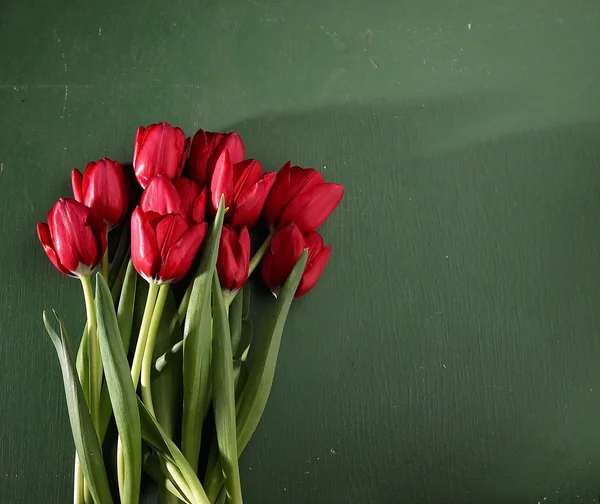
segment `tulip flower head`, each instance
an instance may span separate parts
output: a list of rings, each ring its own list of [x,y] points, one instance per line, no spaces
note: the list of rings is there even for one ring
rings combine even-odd
[[[296,298],[308,293],[315,285],[327,263],[331,253],[331,245],[325,247],[321,235],[315,231],[309,231],[303,234],[295,223],[291,223],[275,232],[262,262],[262,276],[269,289],[277,296],[282,287],[299,259],[304,249],[308,249],[308,260],[302,278],[295,294]]]
[[[185,137],[183,130],[163,121],[158,124],[153,124],[147,127],[139,127],[136,135],[133,161],[133,165],[136,178],[141,187],[145,189],[152,179],[157,175],[161,175],[169,180],[173,180],[180,176],[187,157],[190,145],[190,139]]]
[[[244,159],[244,146],[240,137],[236,132],[226,133],[222,133],[210,132],[200,129],[195,134],[192,141],[190,156],[188,163],[188,169],[191,178],[201,186],[209,185],[211,180],[217,160],[225,149],[229,150],[230,159],[233,164],[240,162]]]
[[[244,227],[253,228],[258,221],[268,195],[275,182],[276,173],[267,173],[263,175],[261,164],[257,160],[251,159],[232,164],[228,149],[225,149],[217,160],[211,183],[211,208],[214,214],[223,194],[225,198],[225,206],[229,209],[225,215],[225,220],[237,229]]]
[[[202,189],[192,180],[188,178],[181,177],[173,182],[161,176],[155,176],[143,193],[140,202],[140,206],[145,213],[151,211],[163,215],[171,213],[182,215],[188,223],[199,223],[204,221],[206,206],[207,192],[206,188]]]
[[[181,215],[173,213],[162,215],[152,211],[144,212],[141,207],[136,207],[132,215],[131,226],[131,254],[133,264],[138,273],[148,281],[161,284],[179,282],[189,270],[208,229],[208,224],[204,222],[189,225]]]
[[[119,162],[105,158],[96,162],[88,163],[83,174],[75,168],[71,174],[72,187],[75,200],[90,208],[97,217],[105,221],[109,229],[119,224],[124,218],[128,208],[129,198],[129,193],[122,166]]]
[[[342,200],[344,190],[342,185],[331,183],[326,183],[320,173],[311,168],[302,168],[298,166],[291,166],[291,162],[287,162],[277,174],[277,178],[270,192],[264,207],[264,216],[271,229],[279,228],[291,223],[295,223],[302,233],[316,230],[329,216]]]
[[[61,198],[55,204],[48,214],[48,223],[38,223],[37,228],[38,237],[47,255],[56,268],[65,275],[76,276],[89,275],[92,271],[101,261],[106,249],[106,223],[92,213],[91,209],[73,199],[65,199]]]
[[[248,277],[250,256],[250,239],[248,231],[244,226],[238,233],[231,225],[224,225],[222,230],[216,267],[222,289],[231,292],[237,292],[245,283]]]

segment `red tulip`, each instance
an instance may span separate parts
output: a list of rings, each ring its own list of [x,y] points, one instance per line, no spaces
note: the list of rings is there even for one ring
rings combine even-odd
[[[247,228],[243,227],[238,233],[234,228],[228,225],[223,225],[219,248],[218,257],[216,266],[221,286],[224,290],[237,292],[245,283],[248,277],[250,256],[250,238]]]
[[[188,223],[199,223],[204,221],[206,206],[206,187],[201,191],[199,187],[193,180],[183,177],[179,178],[173,182],[161,176],[156,176],[152,180],[143,193],[140,202],[140,206],[144,212],[155,212],[161,215],[165,215],[171,213],[175,213],[184,217]]]
[[[292,222],[298,226],[301,232],[316,230],[327,218],[342,200],[344,190],[342,185],[331,183],[326,183],[320,173],[311,168],[302,168],[298,166],[291,166],[291,162],[287,162],[277,174],[277,178],[268,197],[264,207],[264,216],[271,229],[284,226]]]
[[[217,160],[211,183],[211,204],[213,212],[216,212],[221,196],[225,195],[225,206],[229,209],[225,215],[225,220],[236,228],[255,226],[259,218],[268,195],[275,182],[276,173],[267,173],[263,175],[261,165],[257,160],[251,159],[232,164],[228,149],[225,149]]]
[[[83,174],[77,169],[73,169],[71,174],[72,186],[75,199],[79,202],[90,208],[95,215],[106,222],[109,229],[122,222],[128,207],[129,194],[122,166],[119,162],[105,158],[99,161],[88,163]]]
[[[131,253],[133,264],[138,273],[148,281],[153,281],[159,283],[173,283],[182,279],[189,270],[196,254],[207,232],[208,224],[204,222],[188,226],[184,218],[177,214],[161,215],[152,211],[145,212],[137,206],[132,215],[131,226]]]
[[[262,275],[265,282],[272,292],[277,295],[300,257],[304,249],[308,248],[308,259],[303,275],[294,297],[299,297],[310,291],[315,285],[329,259],[331,252],[331,245],[325,247],[321,235],[315,231],[310,231],[303,234],[294,222],[276,231],[271,241],[270,246],[262,261]]]
[[[38,236],[47,255],[56,268],[64,274],[73,276],[88,275],[100,262],[106,250],[106,224],[100,219],[95,216],[89,208],[73,199],[65,199],[61,198],[55,204],[48,214],[48,224],[40,222],[37,226]]]
[[[216,162],[221,153],[227,148],[231,157],[232,163],[241,162],[244,158],[244,146],[242,140],[236,132],[226,133],[218,133],[205,131],[200,128],[193,138],[188,166],[190,177],[196,181],[200,186],[204,186],[210,183]]]
[[[136,136],[133,160],[134,171],[139,184],[145,189],[155,175],[162,175],[171,181],[180,176],[188,154],[191,139],[185,137],[183,130],[172,126],[164,121],[158,124],[153,124],[145,128],[141,126],[138,129]]]

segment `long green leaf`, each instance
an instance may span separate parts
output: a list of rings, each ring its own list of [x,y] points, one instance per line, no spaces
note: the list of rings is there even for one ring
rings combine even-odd
[[[142,401],[138,398],[138,407],[140,416],[142,436],[144,440],[158,452],[165,457],[167,463],[170,462],[178,468],[187,485],[191,491],[192,495],[186,496],[187,500],[196,504],[210,504],[205,492],[196,475],[196,473],[182,453],[150,413],[144,405]]]
[[[202,426],[209,399],[209,390],[208,381],[210,370],[211,337],[210,320],[210,287],[217,260],[218,250],[225,210],[223,197],[221,199],[214,222],[208,235],[197,274],[193,281],[189,306],[185,321],[183,357],[183,389],[184,397],[182,427],[182,451],[196,472],[201,441]]]
[[[118,305],[117,314],[118,323],[124,347],[127,353],[130,337],[132,332],[132,328],[136,295],[137,281],[137,274],[130,260],[126,272]],[[103,442],[113,412],[109,395],[108,390],[105,385],[101,390],[99,413],[99,438]]]
[[[247,382],[240,398],[240,405],[237,420],[237,438],[238,450],[241,454],[255,430],[264,411],[270,392],[273,381],[283,331],[289,310],[306,265],[308,253],[305,249],[300,258],[290,274],[279,295],[276,305],[275,311],[258,343]]]
[[[283,331],[289,310],[306,265],[308,253],[305,249],[300,258],[290,274],[280,293],[275,306],[275,310],[259,340],[247,381],[239,399],[237,407],[237,451],[240,456],[256,428],[264,411],[270,392],[272,384]],[[223,478],[221,464],[217,463],[212,470],[208,469],[206,473],[205,486],[209,498],[213,502],[217,499],[223,483]]]
[[[243,313],[244,295],[245,297],[244,289],[239,291],[231,304],[229,311],[229,320],[231,339],[232,354],[236,355],[242,334]]]
[[[110,290],[102,275],[98,273],[96,277],[96,310],[100,348],[107,386],[121,442],[124,463],[123,480],[119,482],[120,497],[123,504],[137,504],[139,500],[142,464],[142,451],[140,422],[136,394],[131,377],[129,366],[122,340]]]
[[[112,504],[112,500],[106,472],[103,461],[101,447],[93,425],[92,420],[77,373],[71,350],[63,323],[55,312],[54,313],[60,328],[60,337],[51,325],[45,311],[43,316],[46,329],[55,347],[59,360],[61,368],[65,393],[72,433],[78,455],[87,486],[95,502],[105,504]]]
[[[212,287],[213,299],[213,353],[211,366],[213,385],[213,405],[217,438],[219,448],[221,465],[225,479],[225,486],[229,500],[233,504],[242,504],[242,496],[239,470],[236,431],[235,393],[234,376],[230,329],[222,292],[219,282],[217,271],[213,277]]]
[[[117,310],[117,318],[124,349],[126,353],[128,352],[132,329],[134,312],[136,295],[137,273],[130,258],[128,262]]]

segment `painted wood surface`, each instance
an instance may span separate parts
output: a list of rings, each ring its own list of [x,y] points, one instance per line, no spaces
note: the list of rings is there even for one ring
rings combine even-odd
[[[59,195],[69,195],[69,170],[104,156],[130,161],[136,126],[166,119],[192,133],[196,127],[239,130],[250,153],[272,170],[289,160],[321,170],[326,179],[346,185],[346,199],[321,230],[334,253],[318,287],[294,306],[281,351],[277,377],[263,422],[242,458],[242,479],[247,503],[538,503],[597,502],[600,474],[600,63],[600,6],[595,0],[416,1],[302,0],[97,2],[5,0],[0,11],[0,404],[0,503],[70,502],[73,447],[57,361],[41,320],[41,309],[57,307],[76,338],[85,313],[78,283],[55,272],[38,245],[34,227]],[[257,293],[254,311],[267,302],[266,293]]]

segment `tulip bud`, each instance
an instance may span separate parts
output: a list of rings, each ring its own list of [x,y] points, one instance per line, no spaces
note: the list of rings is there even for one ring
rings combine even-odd
[[[133,264],[137,272],[148,281],[152,281],[160,284],[177,282],[183,278],[189,270],[208,229],[208,224],[204,222],[197,224],[188,225],[182,215],[174,214],[161,215],[152,211],[144,212],[141,207],[136,207],[132,215],[131,226],[131,255]]]
[[[153,124],[147,127],[139,127],[136,136],[133,160],[135,175],[141,187],[145,188],[155,176],[160,175],[172,181],[180,176],[187,157],[190,145],[190,139],[185,137],[183,130],[172,126],[164,121],[158,124]]]
[[[342,185],[331,183],[326,183],[320,173],[313,169],[294,166],[288,161],[277,174],[277,178],[270,192],[264,207],[264,216],[271,229],[285,226],[290,223],[295,223],[302,233],[315,230],[322,224],[342,200],[344,190]]]
[[[128,207],[129,193],[122,166],[119,162],[105,158],[99,161],[88,163],[83,174],[75,168],[71,173],[72,186],[75,200],[91,209],[94,215],[106,222],[109,229],[119,224],[125,216]]]
[[[255,226],[259,218],[268,195],[275,181],[276,173],[267,173],[263,175],[261,163],[254,159],[249,159],[232,165],[227,148],[225,149],[217,160],[211,183],[211,211],[215,214],[222,195],[225,196],[225,204],[228,209],[224,220],[237,229],[244,227],[251,228]]]
[[[106,250],[106,223],[93,214],[89,208],[73,199],[65,199],[61,198],[55,204],[48,214],[48,223],[38,223],[37,228],[38,237],[47,255],[56,268],[66,275],[74,276],[89,275],[100,262]]]
[[[200,128],[194,136],[192,142],[190,156],[188,163],[188,170],[191,178],[201,186],[209,185],[212,177],[217,160],[224,150],[228,148],[231,161],[234,164],[244,159],[244,146],[242,140],[236,132],[226,133],[218,133],[205,131]]]
[[[144,212],[153,212],[163,215],[171,213],[182,215],[189,224],[203,222],[205,217],[207,192],[205,187],[202,191],[195,182],[188,178],[182,177],[172,182],[162,176],[158,176],[153,178],[148,186],[143,193],[140,202],[140,206]]]
[[[224,225],[222,229],[217,262],[216,266],[221,286],[223,290],[235,292],[242,288],[248,278],[250,255],[250,238],[247,228],[242,228],[239,233],[232,227],[228,225]]]
[[[296,224],[292,223],[275,232],[262,262],[262,278],[272,292],[277,295],[300,257],[304,249],[308,249],[308,257],[306,266],[301,280],[295,294],[296,298],[308,293],[315,285],[329,259],[331,252],[331,246],[324,247],[323,239],[320,234],[314,231],[310,231],[303,234]]]

